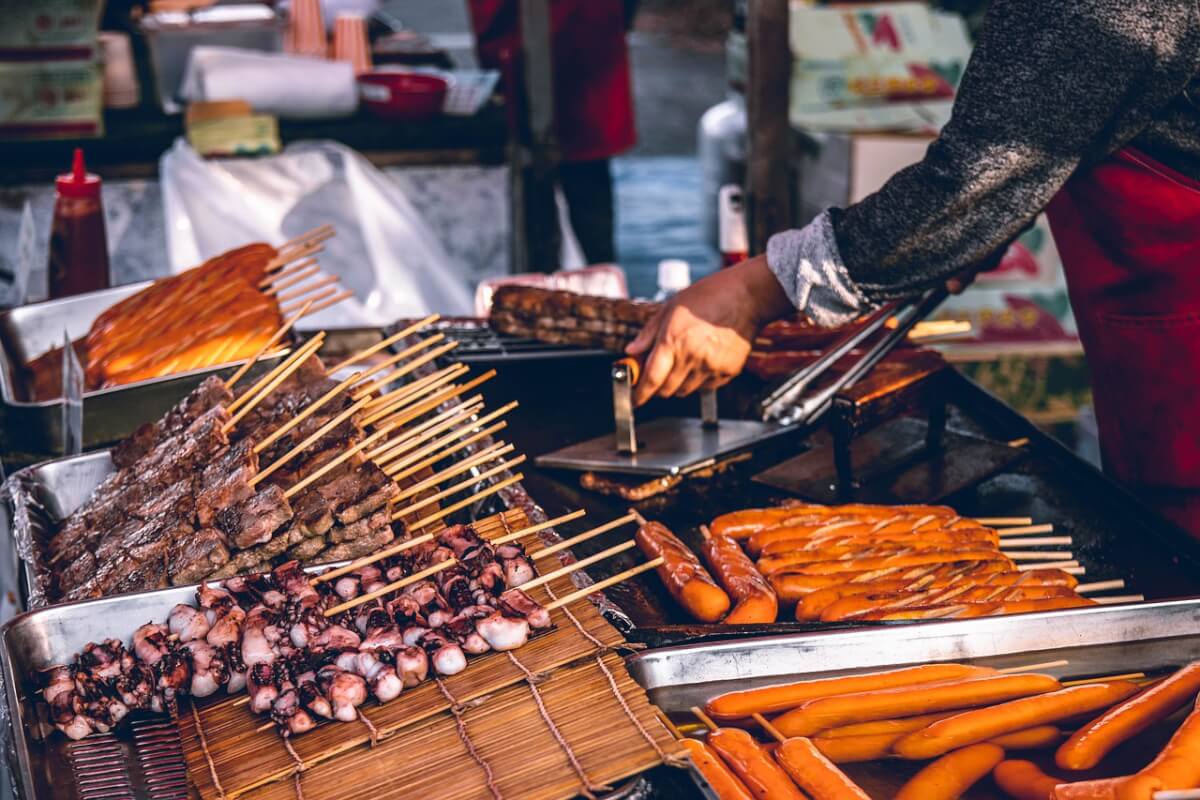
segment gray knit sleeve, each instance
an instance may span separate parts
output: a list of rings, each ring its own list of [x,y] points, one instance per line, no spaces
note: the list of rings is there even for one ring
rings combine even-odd
[[[818,325],[832,327],[846,323],[860,315],[868,304],[850,279],[840,258],[829,212],[824,212],[804,228],[776,234],[769,239],[767,249],[768,266],[780,283],[793,305]]]

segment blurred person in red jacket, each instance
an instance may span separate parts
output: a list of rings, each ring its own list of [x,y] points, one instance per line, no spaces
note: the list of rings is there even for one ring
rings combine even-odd
[[[633,147],[636,138],[626,33],[634,12],[634,0],[549,0],[555,123],[560,156],[559,183],[567,203],[572,227],[589,264],[615,262],[613,189],[610,158]],[[519,0],[468,0],[481,66],[502,71],[506,86],[523,86]],[[544,240],[529,242],[533,268],[549,271],[558,268],[562,234],[555,224]],[[551,220],[557,219],[553,194],[546,192],[531,196],[529,212]]]

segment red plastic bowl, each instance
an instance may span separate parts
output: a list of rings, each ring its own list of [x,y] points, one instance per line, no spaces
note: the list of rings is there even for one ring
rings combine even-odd
[[[441,113],[449,86],[446,79],[431,74],[396,71],[375,71],[362,74],[358,78],[361,102],[367,110],[382,118],[395,121],[420,121],[434,117]]]

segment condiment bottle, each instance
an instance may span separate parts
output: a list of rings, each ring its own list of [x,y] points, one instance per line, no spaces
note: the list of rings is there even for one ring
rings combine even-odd
[[[659,262],[657,279],[658,285],[658,291],[654,299],[658,302],[666,301],[675,294],[689,286],[691,282],[690,275],[690,266],[687,261],[679,259],[665,259]]]
[[[748,244],[742,188],[734,184],[728,184],[719,189],[718,202],[719,246],[723,267],[729,267],[744,261],[748,256]]]
[[[103,209],[101,199],[101,181],[99,177],[86,171],[82,150],[78,148],[74,152],[72,172],[58,176],[56,180],[56,200],[52,225],[49,253],[49,293],[51,298],[58,298],[106,288],[110,285],[108,252]]]

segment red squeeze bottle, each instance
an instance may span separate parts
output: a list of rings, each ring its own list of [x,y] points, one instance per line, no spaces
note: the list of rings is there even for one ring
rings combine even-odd
[[[82,149],[76,148],[74,152],[72,173],[59,175],[56,180],[56,200],[52,225],[49,253],[49,293],[51,298],[59,298],[106,288],[110,285],[107,243],[101,195],[101,181],[99,176],[86,172]]]

